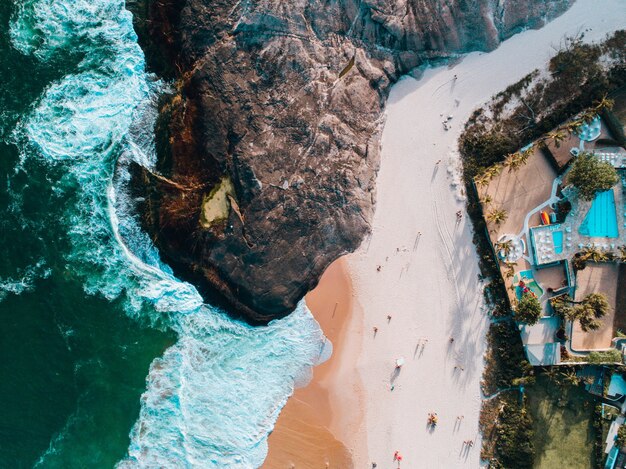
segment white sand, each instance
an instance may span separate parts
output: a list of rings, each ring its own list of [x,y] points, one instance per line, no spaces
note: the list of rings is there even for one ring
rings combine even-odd
[[[565,35],[572,35],[585,29],[585,40],[600,40],[606,33],[626,26],[626,3],[622,0],[579,0],[569,11],[540,30],[524,32],[508,40],[492,53],[472,53],[454,67],[429,69],[420,80],[404,79],[393,88],[388,106],[388,116],[383,135],[382,161],[377,183],[378,198],[372,238],[348,259],[356,297],[365,317],[352,321],[363,321],[364,335],[357,334],[359,326],[349,327],[345,345],[359,350],[357,369],[364,388],[363,421],[360,431],[338,435],[353,451],[357,468],[368,468],[374,460],[380,469],[395,467],[392,461],[394,451],[399,450],[404,457],[403,468],[479,467],[480,448],[478,420],[481,401],[479,384],[481,379],[488,321],[484,311],[479,273],[469,222],[465,216],[458,226],[455,213],[465,207],[462,198],[451,184],[459,176],[448,174],[459,165],[456,144],[462,126],[473,110],[495,94],[546,62]],[[406,360],[391,392],[390,385],[395,359],[402,355]],[[433,432],[426,428],[427,413],[437,411],[440,423]],[[346,399],[350,399],[357,374],[351,377],[344,374]],[[444,132],[441,120],[452,113],[451,130]],[[474,447],[468,452],[463,452],[463,440],[475,439]],[[423,351],[415,349],[421,337],[429,339]],[[413,250],[417,231],[423,232],[417,248]],[[455,427],[458,415],[465,415],[460,425]],[[380,329],[375,339],[371,331],[374,326]],[[392,320],[387,325],[386,314],[392,314]],[[465,371],[455,370],[455,365],[462,366]],[[376,270],[377,265],[383,265],[380,274]],[[434,162],[443,160],[438,169]],[[364,441],[368,449],[360,450]]]

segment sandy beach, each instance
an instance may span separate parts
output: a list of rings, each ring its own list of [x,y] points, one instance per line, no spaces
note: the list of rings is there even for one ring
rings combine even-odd
[[[362,402],[363,393],[359,375],[353,372],[360,347],[352,346],[349,350],[344,346],[347,335],[358,340],[362,335],[362,313],[353,299],[353,290],[346,259],[341,257],[326,270],[317,287],[306,296],[307,305],[319,323],[328,339],[333,345],[333,354],[328,360],[314,369],[312,379],[308,386],[297,389],[284,408],[269,439],[269,453],[263,467],[268,469],[289,468],[294,467],[309,469],[327,468],[348,469],[353,468],[352,452],[357,452],[353,446],[349,451],[341,441],[351,440],[351,434],[362,426]],[[357,441],[353,443],[364,450],[365,441]]]
[[[402,468],[480,467],[480,438],[478,420],[481,403],[480,385],[488,324],[470,222],[464,215],[459,221],[456,212],[464,210],[465,198],[461,182],[457,141],[463,125],[475,108],[488,101],[490,97],[547,62],[564,38],[583,32],[586,41],[598,40],[626,24],[626,10],[620,0],[604,0],[601,8],[592,0],[578,0],[570,10],[538,31],[525,31],[507,40],[491,53],[471,53],[453,66],[424,69],[418,79],[407,77],[394,86],[389,99],[383,136],[381,165],[377,181],[377,200],[371,235],[356,252],[332,265],[330,273],[346,268],[347,276],[336,274],[333,281],[323,282],[306,301],[335,347],[332,360],[317,368],[311,385],[297,391],[283,411],[270,440],[270,455],[264,467],[326,467],[316,463],[307,465],[307,452],[293,438],[287,450],[284,435],[293,430],[291,421],[308,421],[301,407],[312,407],[317,426],[328,432],[329,446],[322,460],[332,467],[349,467],[335,462],[334,449],[340,441],[352,455],[355,468],[369,468],[375,462],[378,468],[398,467],[393,458],[395,450],[403,456]],[[437,412],[439,423],[435,429],[426,425],[429,412]],[[278,451],[290,451],[294,459],[271,459]],[[396,370],[395,361],[401,357],[405,364]],[[473,447],[463,443],[473,439]],[[310,440],[303,431],[299,437]],[[331,314],[338,303],[334,319]]]

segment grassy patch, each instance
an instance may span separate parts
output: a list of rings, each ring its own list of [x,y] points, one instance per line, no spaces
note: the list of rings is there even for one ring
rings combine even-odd
[[[556,385],[546,376],[539,376],[535,384],[526,388],[528,408],[533,418],[534,426],[535,469],[551,469],[557,467],[591,468],[595,466],[593,447],[596,437],[592,422],[595,404],[593,398],[579,385],[564,384]]]

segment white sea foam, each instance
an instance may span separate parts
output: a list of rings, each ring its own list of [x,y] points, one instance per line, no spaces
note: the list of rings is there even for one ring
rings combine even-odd
[[[266,454],[266,438],[295,383],[307,381],[311,367],[328,353],[322,332],[303,303],[286,319],[272,322],[268,327],[256,328],[234,321],[216,309],[203,303],[195,287],[176,279],[169,268],[162,264],[149,238],[128,214],[133,202],[125,191],[130,177],[121,164],[113,185],[113,171],[119,156],[149,166],[155,162],[152,129],[156,115],[156,95],[163,86],[144,72],[144,58],[132,26],[132,19],[121,0],[25,0],[11,22],[11,36],[14,47],[43,61],[54,60],[58,54],[80,57],[75,71],[49,86],[16,133],[28,142],[22,158],[36,158],[42,165],[63,169],[65,176],[54,185],[70,199],[64,217],[72,247],[67,256],[68,267],[83,278],[85,291],[112,299],[124,296],[129,315],[147,314],[154,322],[176,330],[180,340],[152,364],[141,404],[140,416],[131,433],[130,451],[119,467],[208,467],[251,468],[260,466]],[[46,454],[40,462],[45,465]]]
[[[51,272],[50,269],[46,267],[45,261],[43,259],[34,264],[18,271],[18,277],[0,279],[0,302],[10,294],[19,295],[25,292],[32,291],[35,286],[35,281],[39,278],[48,278]]]

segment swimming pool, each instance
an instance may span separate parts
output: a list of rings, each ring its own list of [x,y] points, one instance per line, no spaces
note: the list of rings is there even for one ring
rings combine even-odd
[[[587,214],[584,220],[581,224],[578,231],[581,235],[591,237],[602,237],[615,238],[619,236],[617,221],[616,207],[614,193],[612,189],[604,192],[597,193]]]
[[[538,299],[542,296],[544,292],[542,288],[536,281],[534,278],[532,270],[519,271],[521,272],[516,273],[513,279],[513,283],[516,289],[516,298],[521,299],[523,292],[523,288],[519,286],[519,281],[523,280],[525,284],[536,296]]]
[[[552,235],[554,247],[554,250],[556,254],[561,254],[563,251],[563,237],[564,239],[563,231],[552,231]]]
[[[608,392],[608,397],[614,397],[622,395],[626,395],[626,382],[622,376],[618,374],[613,374],[611,378],[609,387]]]

